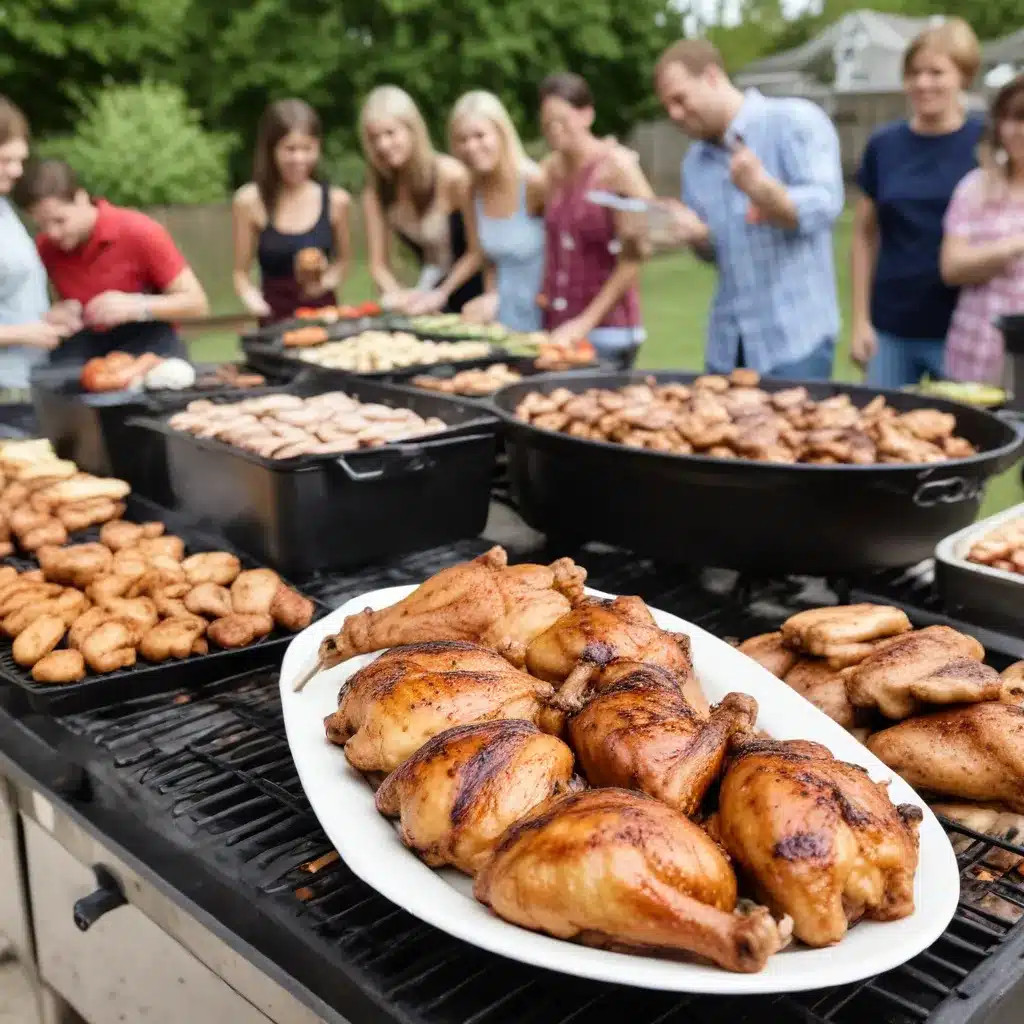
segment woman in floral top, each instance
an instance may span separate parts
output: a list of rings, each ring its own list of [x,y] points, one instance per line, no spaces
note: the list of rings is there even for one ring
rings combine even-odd
[[[993,320],[1004,314],[1024,313],[1024,75],[1019,75],[998,92],[992,104],[981,168],[968,174],[957,187],[946,215],[941,261],[942,276],[948,284],[962,287],[946,343],[945,373],[951,380],[1003,384],[1004,341]]]

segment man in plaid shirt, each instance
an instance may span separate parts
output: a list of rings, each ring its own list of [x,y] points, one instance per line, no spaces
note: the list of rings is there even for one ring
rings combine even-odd
[[[832,243],[833,224],[843,209],[844,191],[838,138],[829,117],[817,105],[799,98],[767,98],[756,90],[740,92],[726,75],[718,50],[706,40],[685,40],[671,46],[658,61],[655,78],[658,95],[672,121],[694,139],[682,164],[683,202],[668,200],[676,238],[719,269],[719,282],[710,317],[706,367],[711,372],[724,373],[743,365],[765,375],[793,379],[828,379],[832,372],[839,317]]]

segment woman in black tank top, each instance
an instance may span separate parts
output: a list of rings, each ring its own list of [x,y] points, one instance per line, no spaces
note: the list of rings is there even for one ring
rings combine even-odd
[[[254,164],[254,181],[236,192],[233,208],[235,253],[234,288],[247,309],[266,323],[290,319],[300,307],[318,308],[337,304],[336,292],[344,278],[350,254],[349,233],[349,196],[344,190],[316,180],[315,173],[320,151],[321,128],[316,113],[301,100],[283,100],[270,105],[261,120]],[[261,287],[257,290],[249,275],[254,255],[259,263]]]

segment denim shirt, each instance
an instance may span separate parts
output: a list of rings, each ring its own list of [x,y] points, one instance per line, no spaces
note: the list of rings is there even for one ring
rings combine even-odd
[[[38,256],[36,247],[14,209],[5,198],[0,197],[0,325],[9,326],[39,321],[49,308],[45,272]],[[28,388],[31,369],[47,360],[47,354],[44,350],[25,346],[0,346],[0,388],[23,389]]]

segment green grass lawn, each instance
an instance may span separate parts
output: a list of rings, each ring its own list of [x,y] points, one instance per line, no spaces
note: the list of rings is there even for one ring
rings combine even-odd
[[[707,317],[716,277],[715,271],[686,253],[658,256],[644,268],[642,282],[642,302],[648,340],[641,352],[639,366],[646,368],[674,368],[696,370],[702,367]],[[849,251],[852,217],[848,212],[839,222],[835,236],[836,266],[844,325],[850,323]],[[988,515],[1024,500],[1019,471],[1018,467],[993,481],[988,490],[982,513]],[[214,334],[198,339],[192,346],[194,357],[205,360],[226,359],[238,351],[237,338],[230,335]],[[357,264],[345,289],[345,302],[359,302],[376,296],[365,264]],[[836,378],[853,382],[859,379],[859,372],[850,360],[848,338],[844,336],[840,342],[836,366]]]

